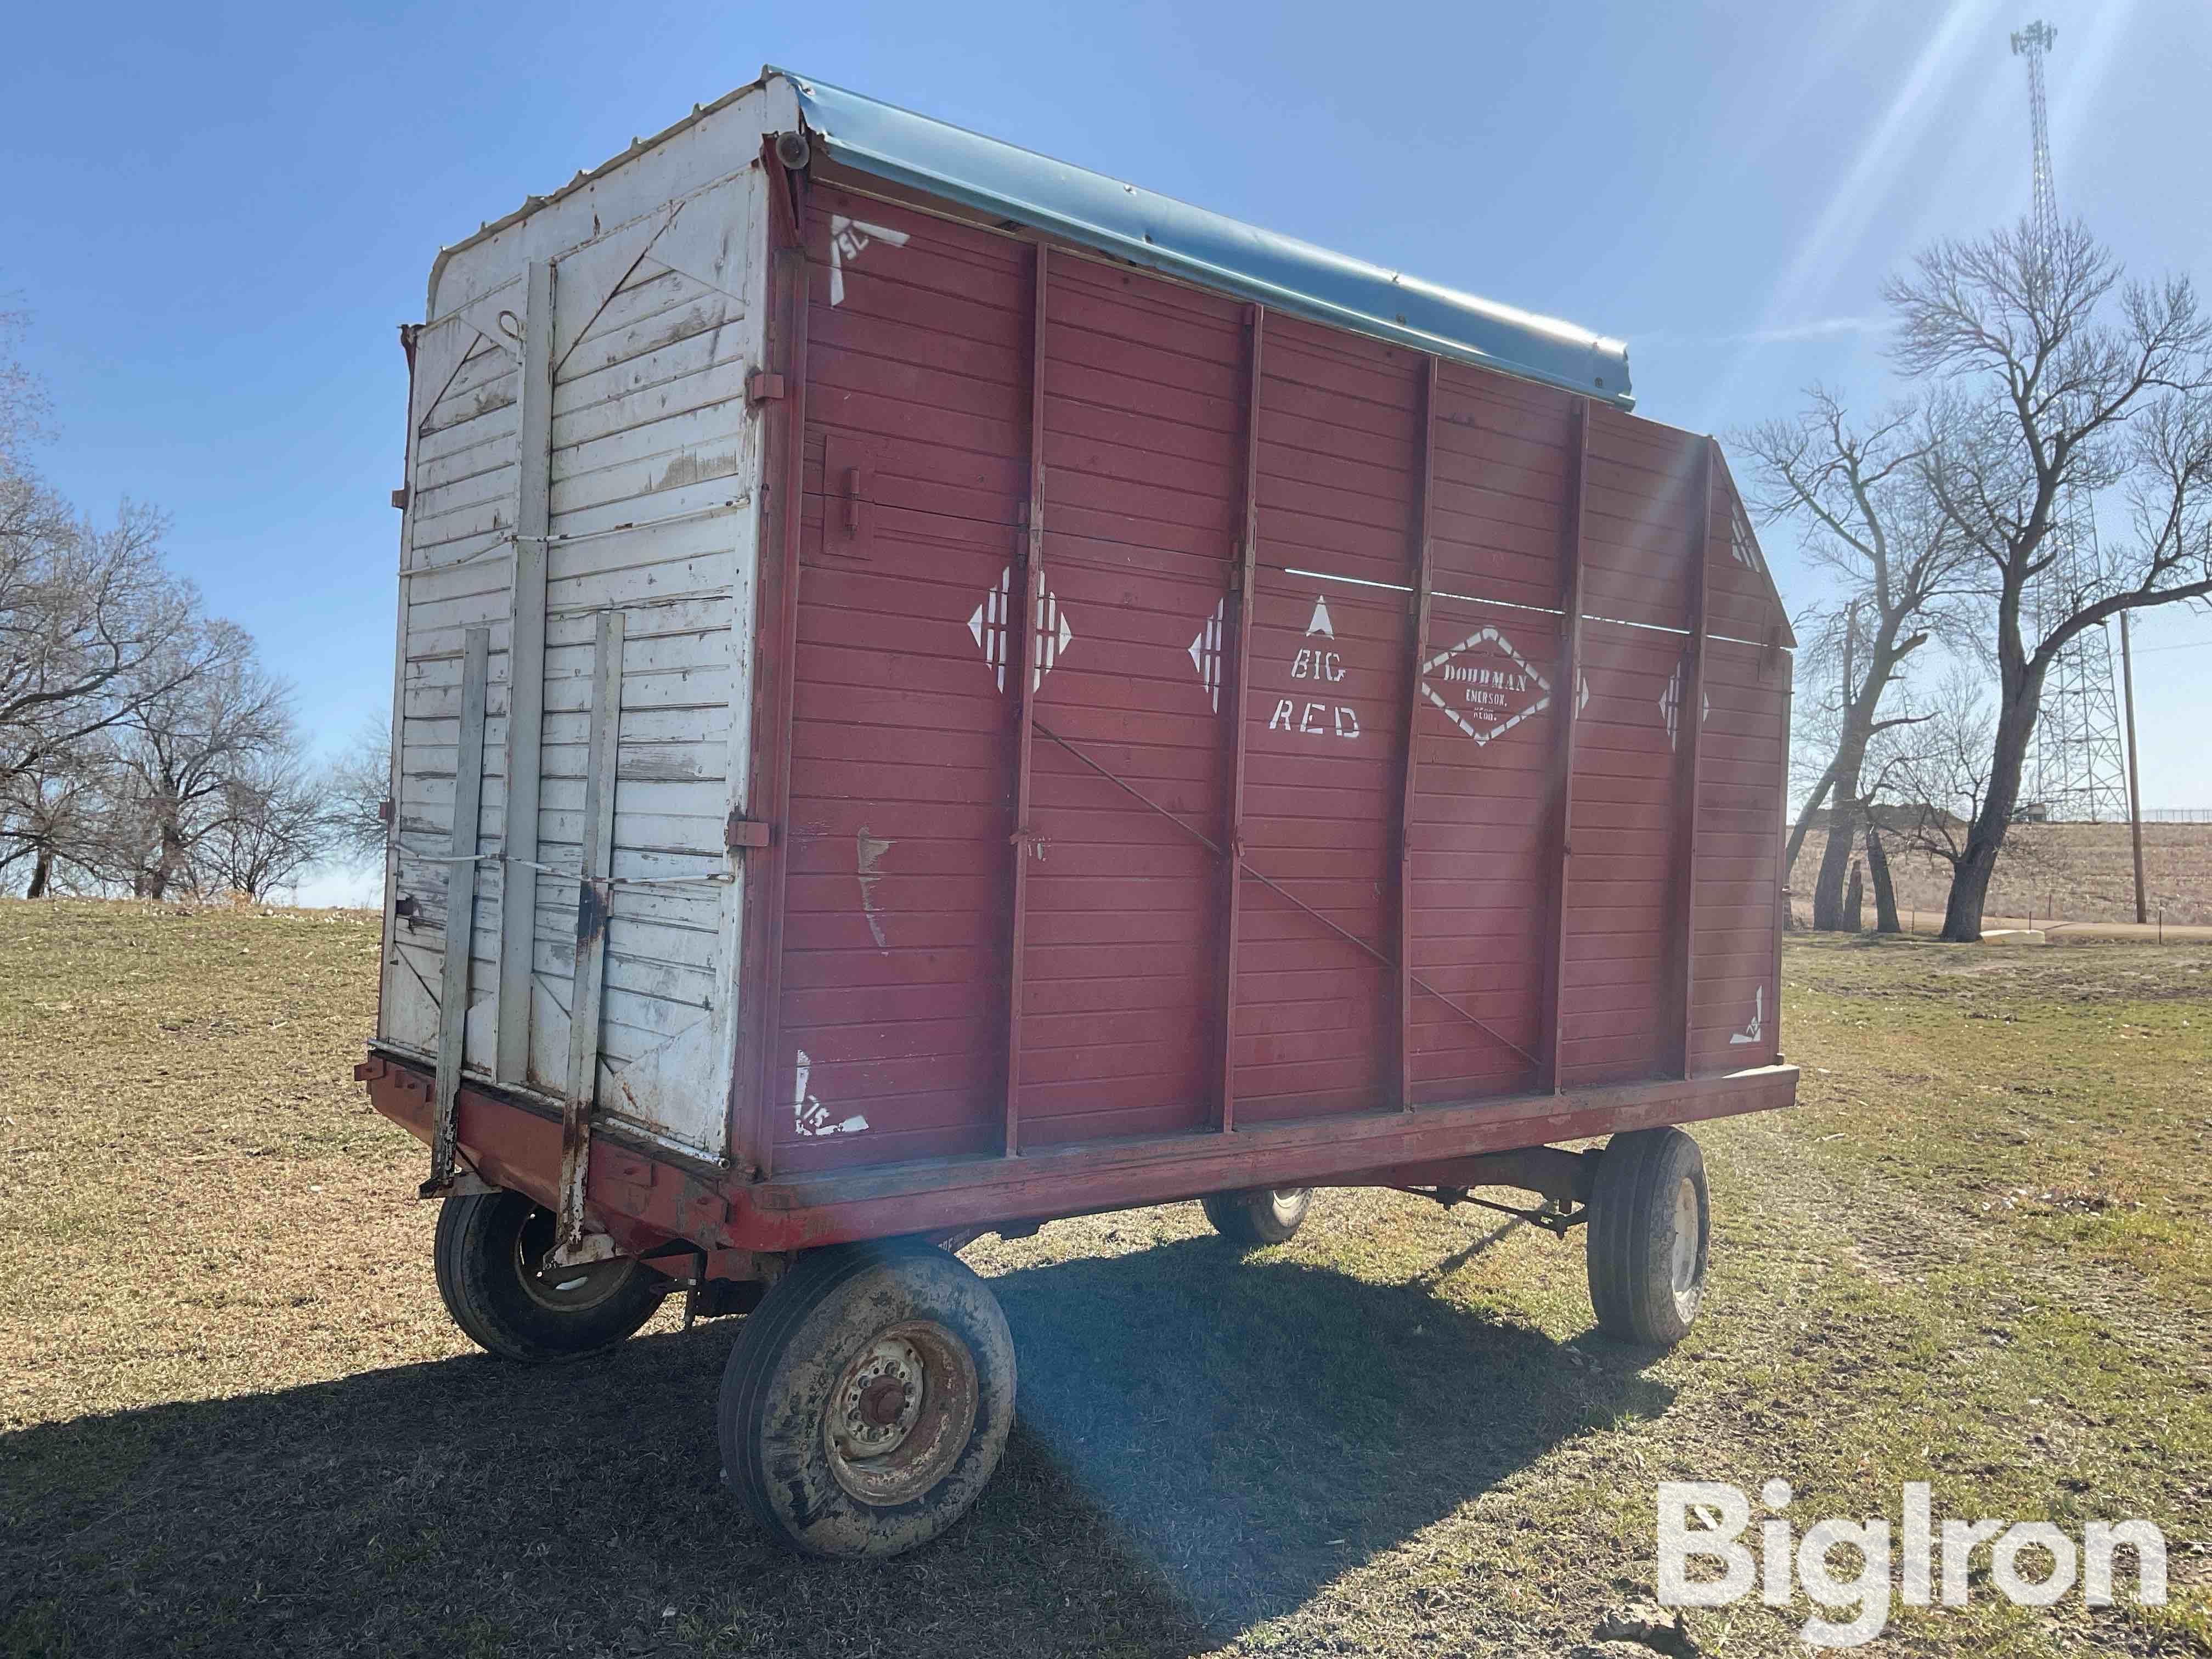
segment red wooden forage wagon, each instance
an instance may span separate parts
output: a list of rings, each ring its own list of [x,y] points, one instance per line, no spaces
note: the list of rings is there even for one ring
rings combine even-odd
[[[1685,1121],[1789,1103],[1797,1076],[1778,1053],[1779,842],[1793,637],[1716,446],[1633,416],[1620,344],[1313,248],[774,69],[761,79],[440,254],[412,328],[392,834],[379,1030],[362,1073],[377,1108],[430,1143],[439,1284],[459,1326],[496,1355],[550,1361],[619,1342],[677,1287],[698,1313],[746,1313],[719,1404],[727,1478],[774,1534],[826,1555],[890,1553],[948,1526],[993,1472],[1013,1414],[1014,1356],[995,1299],[951,1249],[1060,1216],[1193,1198],[1237,1242],[1287,1239],[1317,1185],[1528,1190],[1532,1220],[1584,1232],[1599,1324],[1638,1342],[1678,1339],[1698,1310],[1708,1241],[1705,1176]]]

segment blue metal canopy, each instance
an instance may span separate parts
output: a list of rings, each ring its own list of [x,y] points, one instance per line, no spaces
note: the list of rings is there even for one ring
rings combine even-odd
[[[1626,345],[1571,325],[1380,268],[770,65],[763,77],[780,76],[793,87],[809,132],[835,161],[1199,284],[1405,346],[1558,386],[1629,409],[1632,404]]]

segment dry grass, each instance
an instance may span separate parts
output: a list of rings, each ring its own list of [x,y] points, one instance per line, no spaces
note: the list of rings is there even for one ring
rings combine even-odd
[[[0,1654],[1184,1655],[1204,1653],[1566,1654],[1589,1644],[1607,1606],[1651,1587],[1653,1482],[1671,1476],[1796,1482],[1800,1515],[1894,1513],[1900,1480],[1930,1478],[1941,1514],[2154,1517],[2172,1538],[2176,1603],[2161,1614],[2000,1608],[1899,1617],[1880,1651],[1921,1654],[2212,1653],[2212,1350],[2210,951],[2094,946],[2014,959],[1923,944],[1790,943],[1784,1037],[1808,1074],[1800,1109],[1704,1129],[1719,1221],[1712,1304],[1692,1339],[1666,1357],[1616,1347],[1590,1334],[1577,1248],[1397,1194],[1328,1194],[1291,1246],[1238,1259],[1187,1205],[1054,1224],[1035,1239],[970,1249],[1009,1309],[1023,1369],[1023,1420],[1005,1468],[973,1517],[933,1548],[874,1570],[794,1562],[766,1548],[718,1487],[709,1411],[732,1324],[677,1334],[668,1316],[604,1362],[528,1372],[479,1356],[446,1322],[431,1283],[419,1147],[368,1113],[348,1073],[370,1018],[376,942],[362,916],[0,902],[0,1229],[11,1259],[0,1353]],[[1690,1615],[1708,1654],[1790,1655],[1802,1604]]]
[[[2130,835],[2126,824],[2015,825],[2009,832],[1986,906],[1988,915],[2087,921],[2135,921]],[[2154,914],[2162,906],[2168,925],[2212,924],[2212,823],[2148,823],[2143,826],[2146,899]],[[1899,908],[1941,916],[1949,889],[1949,867],[1925,854],[1894,853],[1892,866]],[[1791,874],[1791,890],[1808,902],[1825,848],[1826,832],[1809,832]],[[1875,900],[1869,886],[1864,920],[1872,927]]]

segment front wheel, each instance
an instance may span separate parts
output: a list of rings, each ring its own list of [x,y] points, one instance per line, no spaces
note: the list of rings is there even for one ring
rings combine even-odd
[[[1615,1135],[1601,1155],[1589,1201],[1585,1255],[1591,1299],[1601,1330],[1620,1340],[1650,1346],[1671,1346],[1687,1333],[1700,1308],[1710,1249],[1710,1206],[1702,1155],[1694,1139],[1679,1128],[1668,1127]]]
[[[451,1316],[462,1331],[494,1356],[524,1363],[542,1364],[575,1358],[617,1346],[644,1324],[658,1306],[667,1279],[633,1258],[622,1257],[568,1268],[548,1268],[544,1260],[556,1243],[556,1218],[518,1192],[505,1190],[448,1197],[440,1209],[433,1262],[441,1295]]]
[[[747,1319],[732,1347],[721,1387],[717,1417],[725,1478],[755,1517],[781,1545],[805,1554],[845,1559],[892,1557],[933,1540],[969,1510],[998,1465],[1013,1422],[1016,1374],[1012,1336],[995,1297],[973,1272],[949,1254],[912,1240],[818,1249],[802,1256]]]
[[[1211,1195],[1201,1200],[1204,1212],[1216,1231],[1229,1240],[1247,1246],[1278,1245],[1286,1242],[1298,1231],[1310,1207],[1312,1194],[1309,1188],[1258,1188]]]

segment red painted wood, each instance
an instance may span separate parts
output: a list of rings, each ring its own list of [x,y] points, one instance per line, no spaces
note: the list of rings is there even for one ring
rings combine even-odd
[[[1583,670],[1583,633],[1584,600],[1581,538],[1589,416],[1588,404],[1578,401],[1571,416],[1568,470],[1562,482],[1560,611],[1561,670],[1558,690],[1561,715],[1556,725],[1555,760],[1549,783],[1553,857],[1549,891],[1551,918],[1548,942],[1548,990],[1542,1012],[1544,1081],[1554,1089],[1559,1087],[1564,1005],[1567,975],[1566,931],[1575,821],[1573,797]]]
[[[1421,368],[1420,422],[1416,442],[1419,449],[1418,488],[1409,526],[1415,570],[1413,644],[1406,671],[1406,746],[1402,760],[1403,786],[1399,817],[1398,923],[1395,939],[1397,969],[1399,1103],[1410,1109],[1413,1100],[1414,986],[1413,976],[1414,902],[1413,856],[1419,747],[1414,737],[1432,613],[1434,458],[1438,360],[1431,357]]]
[[[1263,307],[1253,304],[1244,313],[1245,370],[1239,407],[1243,452],[1237,562],[1227,601],[1234,605],[1232,690],[1229,700],[1230,783],[1223,815],[1224,856],[1219,860],[1223,893],[1217,1038],[1219,1075],[1216,1122],[1223,1134],[1235,1132],[1237,1109],[1237,1039],[1241,1014],[1239,967],[1243,884],[1243,868],[1252,633],[1259,540],[1259,412],[1267,316]]]
[[[1701,764],[1707,724],[1706,706],[1712,501],[1715,447],[1708,439],[1699,446],[1687,548],[1691,575],[1689,634],[1677,720],[1681,737],[1677,778],[1669,922],[1670,955],[1676,967],[1676,1023],[1680,1075],[1691,1076],[1695,1056],[1694,1009],[1698,990],[1698,935],[1695,895],[1698,838],[1705,803],[1700,793],[1705,780]]]
[[[1064,1157],[1088,1142],[1235,1131],[1578,1087],[1741,1060],[1739,996],[1771,979],[1771,925],[1780,678],[1741,675],[1725,636],[1711,646],[1711,710],[1693,803],[1680,787],[1664,709],[1693,613],[1692,526],[1707,529],[1711,592],[1735,597],[1728,486],[1698,509],[1700,441],[1553,391],[1245,307],[1138,271],[822,185],[806,208],[805,410],[776,991],[758,1096],[781,1179],[985,1152]],[[842,254],[842,299],[829,293],[830,216],[900,234]],[[1666,830],[1690,805],[1698,863],[1678,871]],[[1695,989],[1679,980],[1679,951],[1697,956]]]
[[[769,452],[759,545],[763,552],[754,625],[760,648],[754,683],[749,817],[772,825],[769,846],[745,859],[739,984],[752,988],[743,997],[731,1085],[732,1163],[739,1172],[765,1179],[775,1172],[775,1138],[770,1116],[787,884],[792,853],[788,821],[794,666],[797,651],[800,549],[804,534],[810,271],[799,216],[804,209],[805,178],[780,166],[769,141],[761,154],[770,199],[770,296],[766,330],[767,361],[787,388],[768,424]]]
[[[1005,1078],[1003,1150],[1009,1158],[1018,1155],[1021,1146],[1021,1099],[1024,1078],[1023,1023],[1028,939],[1026,923],[1031,864],[1044,850],[1032,822],[1036,693],[1047,668],[1041,653],[1050,648],[1046,611],[1049,593],[1045,556],[1046,478],[1043,368],[1050,301],[1049,249],[1041,242],[1031,246],[1030,333],[1027,366],[1029,473],[1015,589],[1024,594],[1018,630],[1012,635],[1012,690],[1018,703],[1014,821],[1012,836],[1012,889],[1008,930],[1007,1029]]]

